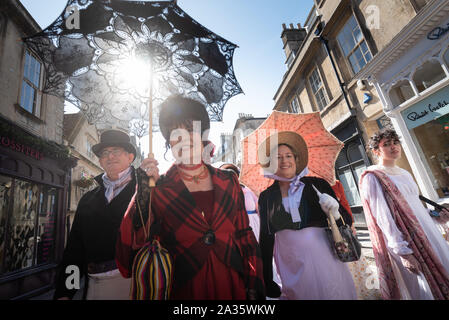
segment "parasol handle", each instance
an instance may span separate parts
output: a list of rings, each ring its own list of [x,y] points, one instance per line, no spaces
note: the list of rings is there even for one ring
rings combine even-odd
[[[155,181],[154,177],[150,176],[152,177],[149,177],[149,187],[151,188],[155,187]],[[148,157],[148,158],[153,159],[154,159],[154,154],[152,153],[150,153]]]
[[[330,228],[332,232],[333,238],[336,243],[344,241],[343,240],[335,220],[333,214],[325,212],[327,216],[329,222]],[[319,198],[323,195],[322,194],[312,183],[313,190],[314,189],[317,194]]]
[[[153,115],[152,117],[153,109],[153,64],[151,63],[150,75],[149,94],[150,92],[148,104],[149,104],[149,153],[148,157],[152,159],[154,159],[153,149],[153,145],[152,141],[153,137],[152,133],[153,129]],[[155,187],[155,181],[153,177],[150,177],[149,182],[149,187],[151,188]]]

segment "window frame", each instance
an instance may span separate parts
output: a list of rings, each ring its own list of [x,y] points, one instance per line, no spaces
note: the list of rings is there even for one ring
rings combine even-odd
[[[44,67],[42,62],[33,51],[28,48],[26,48],[23,55],[21,79],[19,91],[18,102],[17,104],[21,110],[36,117],[40,119],[42,114],[42,91],[43,79]],[[38,88],[33,82],[33,81],[26,76],[26,69],[27,65],[26,61],[27,57],[27,54],[32,58],[38,63],[40,67],[38,83]],[[22,99],[24,92],[24,82],[33,90],[34,94],[34,98],[32,104],[32,111],[29,111],[26,106],[22,105]]]
[[[290,69],[293,64],[294,61],[296,56],[294,52],[292,51],[286,61],[287,69],[288,70]]]
[[[312,91],[313,98],[318,109],[318,111],[321,111],[325,109],[329,103],[330,102],[322,76],[318,66],[315,66],[312,70],[308,75],[307,78],[308,85],[310,88],[311,93]],[[321,86],[315,91],[314,91],[311,80],[312,74],[316,71],[319,80],[321,84]],[[318,102],[317,93],[321,90],[323,90],[323,94],[325,102],[325,106],[320,107],[320,103]]]
[[[297,113],[295,114],[303,113],[303,112],[299,99],[295,94],[292,99],[290,101],[288,107],[288,112],[291,113]],[[296,106],[293,105],[296,104]]]
[[[349,66],[352,73],[354,75],[361,71],[365,65],[369,63],[373,59],[373,55],[367,41],[365,36],[362,31],[362,29],[357,20],[353,14],[347,19],[347,20],[336,36],[335,39],[338,44],[340,50],[346,62]],[[356,25],[360,32],[362,39],[356,43],[352,48],[347,55],[346,55],[342,45],[338,37],[343,34],[342,33],[344,29],[347,25],[351,19],[353,19]],[[357,65],[361,68],[359,69],[356,73],[349,57],[353,55],[357,49],[359,47],[366,64],[364,64],[363,66]],[[371,57],[369,60],[366,60],[366,54],[364,54],[361,48],[361,43],[365,42],[367,50]],[[354,42],[357,42],[353,32],[351,32],[352,36],[353,36]],[[359,60],[357,60],[358,65],[359,64]]]
[[[94,159],[94,155],[95,156],[92,149],[93,145],[95,145],[95,143],[93,143],[93,139],[92,139],[88,136],[86,136],[86,155],[87,155],[89,159]]]

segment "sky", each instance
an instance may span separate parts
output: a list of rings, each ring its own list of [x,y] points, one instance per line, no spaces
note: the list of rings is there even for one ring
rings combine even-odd
[[[212,31],[238,46],[234,53],[233,63],[236,76],[244,92],[230,99],[225,106],[222,122],[211,123],[210,140],[219,148],[221,133],[232,133],[236,121],[239,113],[251,114],[256,117],[266,117],[272,110],[274,106],[273,98],[287,69],[285,63],[286,59],[281,38],[282,24],[299,23],[303,25],[313,5],[313,0],[282,0],[278,1],[268,0],[178,0],[178,6],[186,12],[194,19]],[[20,0],[39,25],[44,29],[52,23],[62,12],[67,2],[66,0]],[[153,151],[158,162],[160,171],[165,172],[173,161],[169,151],[164,159],[165,148],[163,139],[160,133],[155,133],[153,140]],[[141,141],[143,150],[148,154],[148,137],[144,137]]]

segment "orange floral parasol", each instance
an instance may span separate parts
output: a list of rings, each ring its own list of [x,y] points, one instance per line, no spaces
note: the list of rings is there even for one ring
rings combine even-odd
[[[344,144],[326,129],[323,124],[319,112],[300,114],[295,114],[276,111],[273,111],[271,115],[254,131],[242,140],[242,165],[240,177],[241,182],[251,189],[258,195],[269,186],[273,183],[273,179],[264,178],[262,169],[258,162],[257,150],[260,143],[269,136],[277,132],[284,131],[293,131],[301,135],[304,139],[307,145],[309,154],[309,160],[308,164],[309,172],[308,176],[315,176],[320,177],[328,181],[331,185],[335,184],[335,161]]]

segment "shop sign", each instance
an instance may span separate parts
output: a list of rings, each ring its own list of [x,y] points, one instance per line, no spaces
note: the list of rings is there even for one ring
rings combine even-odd
[[[23,144],[17,142],[12,138],[11,138],[4,136],[0,136],[0,145],[6,148],[9,148],[13,150],[24,154],[37,160],[42,160],[43,158],[43,153],[38,151],[35,149]]]
[[[436,119],[444,115],[449,113],[449,86],[447,86],[409,108],[401,112],[402,116],[406,123],[408,129],[412,129],[422,125],[428,122]]]

